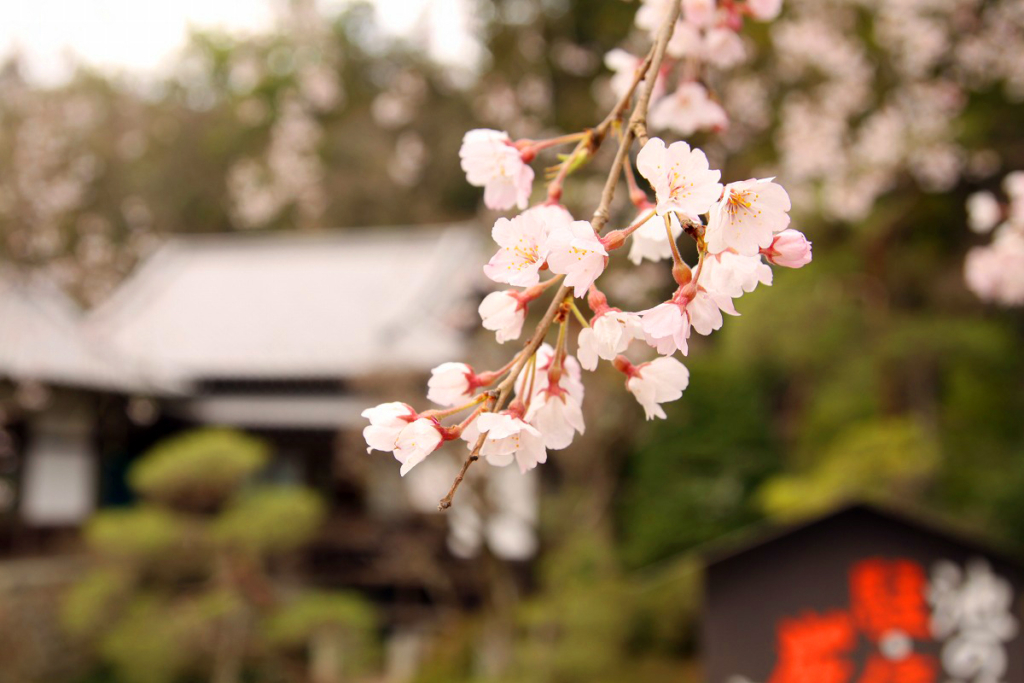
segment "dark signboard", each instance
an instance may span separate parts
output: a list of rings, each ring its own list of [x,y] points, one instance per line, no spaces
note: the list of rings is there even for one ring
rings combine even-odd
[[[1024,637],[1021,633],[1020,603],[1024,582],[1021,567],[975,544],[905,517],[866,506],[853,506],[709,562],[703,640],[708,683],[1024,683]]]

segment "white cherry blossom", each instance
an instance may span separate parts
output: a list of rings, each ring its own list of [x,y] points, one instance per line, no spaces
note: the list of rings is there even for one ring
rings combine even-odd
[[[706,233],[707,247],[710,252],[717,253],[731,249],[742,255],[749,256],[757,255],[760,249],[770,247],[774,234],[784,230],[789,226],[790,219],[787,213],[792,206],[786,190],[769,179],[752,179],[728,184],[720,201],[716,203],[710,214]]]
[[[703,130],[722,130],[728,126],[728,118],[724,109],[716,102],[710,99],[706,87],[696,82],[688,82],[680,85],[674,93],[658,101],[651,109],[649,119],[650,126],[657,129],[672,129],[684,137]]]
[[[644,408],[647,421],[656,418],[666,419],[666,414],[660,404],[676,400],[680,398],[689,381],[689,371],[680,361],[670,357],[662,357],[636,367],[626,383],[627,388]]]
[[[993,193],[983,191],[971,194],[967,199],[966,208],[968,216],[968,225],[972,231],[981,234],[990,232],[999,222],[1002,216],[1002,208]]]
[[[402,464],[400,475],[405,476],[409,471],[437,449],[443,441],[443,437],[436,421],[425,418],[419,418],[405,426],[398,435],[394,445],[394,456]]]
[[[399,402],[388,402],[362,411],[361,416],[369,420],[371,424],[363,429],[363,436],[368,446],[367,453],[376,450],[387,452],[393,451],[399,434],[410,422],[416,419],[417,412],[409,405]]]
[[[513,146],[507,133],[486,129],[474,129],[465,134],[459,154],[462,168],[467,173],[467,181],[472,185],[484,188],[484,202],[489,209],[504,210],[517,206],[522,210],[527,206],[534,176],[532,168],[523,161],[520,151]]]
[[[753,291],[760,284],[771,286],[773,277],[771,268],[761,260],[760,256],[743,256],[730,251],[717,254],[707,254],[697,282],[707,290],[723,294],[731,298],[736,298]]]
[[[1007,305],[1024,305],[1024,236],[1018,233],[1004,231],[996,237],[990,245],[972,248],[967,255],[965,263],[965,277],[968,287],[981,299]]]
[[[775,265],[791,268],[799,268],[812,261],[812,246],[803,233],[794,229],[786,229],[775,236],[769,248],[761,251],[769,261]]]
[[[692,149],[684,142],[677,142],[666,148],[665,143],[659,138],[651,138],[637,155],[637,169],[650,182],[656,193],[658,215],[674,211],[691,218],[707,213],[721,196],[722,186],[718,181],[721,175],[718,170],[710,170],[707,158],[700,149]]]
[[[471,399],[475,383],[476,376],[472,368],[465,363],[453,362],[446,362],[432,369],[428,384],[427,399],[441,406],[453,406],[463,404]]]
[[[615,309],[609,309],[591,319],[591,326],[582,329],[578,338],[578,357],[580,365],[591,372],[597,368],[599,358],[611,361],[618,355],[624,352],[633,340],[644,338],[640,317],[637,313],[625,312]]]
[[[569,226],[563,226],[553,230],[547,241],[547,263],[553,273],[566,275],[565,284],[574,288],[574,296],[579,297],[584,296],[592,283],[603,272],[607,262],[607,251],[589,222],[585,221],[575,221]]]
[[[495,332],[497,342],[501,343],[519,338],[526,316],[526,307],[514,291],[501,291],[491,293],[484,298],[478,309],[484,328]]]
[[[500,248],[484,267],[485,275],[496,282],[525,287],[536,285],[539,281],[539,271],[547,257],[547,224],[543,219],[543,214],[525,212],[511,219],[499,218],[493,226],[492,237]]]
[[[468,443],[469,448],[473,448],[481,434],[487,434],[480,453],[491,464],[497,466],[508,466],[514,459],[523,473],[546,461],[547,457],[541,432],[511,411],[503,411],[499,413],[483,413],[464,430],[462,436]]]
[[[570,445],[576,433],[584,434],[585,428],[581,405],[582,396],[573,391],[562,387],[561,379],[555,386],[549,383],[534,395],[525,417],[526,421],[537,428],[542,436],[544,447],[557,450],[564,449]]]
[[[631,243],[628,258],[633,264],[638,265],[645,259],[656,261],[672,258],[672,250],[668,238],[663,217],[655,214],[631,235]],[[674,240],[682,234],[683,229],[677,218],[672,214],[671,219],[671,228]]]
[[[632,84],[637,70],[644,60],[620,48],[616,48],[605,54],[604,64],[613,74],[609,84],[612,93],[617,99],[625,96]],[[652,94],[651,101],[656,103],[664,94],[666,89],[664,69],[657,76]]]

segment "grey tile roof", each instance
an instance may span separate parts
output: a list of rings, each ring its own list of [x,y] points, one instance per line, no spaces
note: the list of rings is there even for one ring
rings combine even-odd
[[[124,364],[107,349],[90,339],[84,332],[81,309],[55,285],[41,276],[23,273],[4,266],[0,270],[0,377],[16,381],[33,380],[59,385],[129,392],[146,392],[152,388],[151,384]]]
[[[181,238],[168,243],[119,288],[112,298],[89,314],[88,330],[149,376],[180,383],[206,379],[348,378],[380,372],[422,371],[444,361],[461,358],[466,336],[451,311],[463,310],[481,275],[481,229],[457,226],[440,229],[387,228],[302,235],[260,234]]]

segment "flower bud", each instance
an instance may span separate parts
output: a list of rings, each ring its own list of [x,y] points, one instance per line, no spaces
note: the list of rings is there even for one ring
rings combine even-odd
[[[801,232],[793,229],[787,229],[777,234],[768,249],[761,251],[772,264],[790,268],[799,268],[812,261],[812,245]]]

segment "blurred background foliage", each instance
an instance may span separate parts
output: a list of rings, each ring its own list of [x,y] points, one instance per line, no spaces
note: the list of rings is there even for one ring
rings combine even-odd
[[[253,486],[252,479],[265,464],[266,445],[253,437],[221,429],[202,429],[172,437],[142,456],[131,468],[129,479],[143,501],[132,507],[103,511],[94,516],[85,532],[94,560],[91,570],[64,597],[63,624],[94,657],[97,672],[107,671],[123,683],[167,683],[198,678],[223,683],[247,680],[311,680],[332,683],[375,664],[375,616],[369,602],[361,596],[340,592],[314,592],[303,588],[296,572],[283,559],[312,540],[324,518],[324,505],[315,492],[299,486]]]
[[[721,332],[692,344],[690,387],[665,420],[645,424],[614,372],[598,371],[588,386],[586,438],[549,460],[543,511],[544,548],[529,596],[520,596],[500,567],[492,572],[490,601],[480,613],[443,625],[420,682],[493,679],[523,681],[699,680],[692,666],[703,547],[764,521],[793,519],[853,498],[883,499],[938,513],[984,532],[1012,552],[1024,552],[1024,317],[980,303],[964,288],[961,262],[976,237],[965,229],[964,200],[975,189],[995,187],[1003,172],[1024,167],[1020,90],[1005,89],[993,65],[990,81],[954,77],[967,66],[937,61],[912,79],[871,17],[872,3],[792,1],[783,20],[823,22],[857,46],[876,77],[858,91],[865,102],[853,125],[915,88],[954,86],[958,110],[939,126],[922,109],[906,126],[939,131],[877,175],[833,177],[792,172],[794,136],[816,146],[813,116],[800,124],[795,104],[825,105],[831,73],[793,70],[779,29],[753,25],[746,35],[755,57],[729,77],[762,94],[767,114],[739,116],[726,137],[695,136],[731,180],[781,166],[780,181],[793,192],[797,226],[815,242],[815,262],[800,271],[776,272],[774,285],[744,296]],[[478,219],[484,232],[495,216],[479,212],[480,192],[466,184],[456,156],[463,132],[479,125],[507,130],[518,139],[572,131],[599,121],[608,98],[602,55],[622,42],[643,44],[631,29],[635,3],[598,0],[503,0],[479,5],[480,69],[460,69],[432,62],[415,41],[382,34],[370,5],[355,3],[330,20],[310,20],[309,3],[298,2],[278,34],[243,39],[217,34],[196,35],[172,77],[142,85],[84,71],[65,87],[44,91],[23,81],[13,60],[0,76],[0,247],[7,261],[46,270],[87,304],[100,300],[163,240],[176,234],[254,230],[336,230]],[[364,651],[375,638],[372,614],[353,596],[300,597],[290,604],[249,594],[250,579],[260,586],[269,556],[301,547],[318,524],[321,506],[307,491],[258,489],[247,485],[264,460],[262,445],[238,434],[202,431],[155,449],[131,474],[142,504],[100,515],[89,528],[89,542],[101,563],[69,597],[68,626],[97,644],[99,659],[125,682],[185,680],[204,666],[230,679],[259,661],[266,673],[286,668],[296,644],[314,642],[325,629],[337,648]],[[670,287],[667,272],[647,267],[608,273],[611,303],[634,308]],[[600,176],[585,170],[567,187],[566,204],[581,217],[592,211]],[[1011,2],[965,3],[978,18]],[[950,146],[960,167],[936,180]],[[824,167],[852,163],[827,147]],[[288,537],[264,534],[288,520]],[[617,218],[628,221],[620,195]]]

